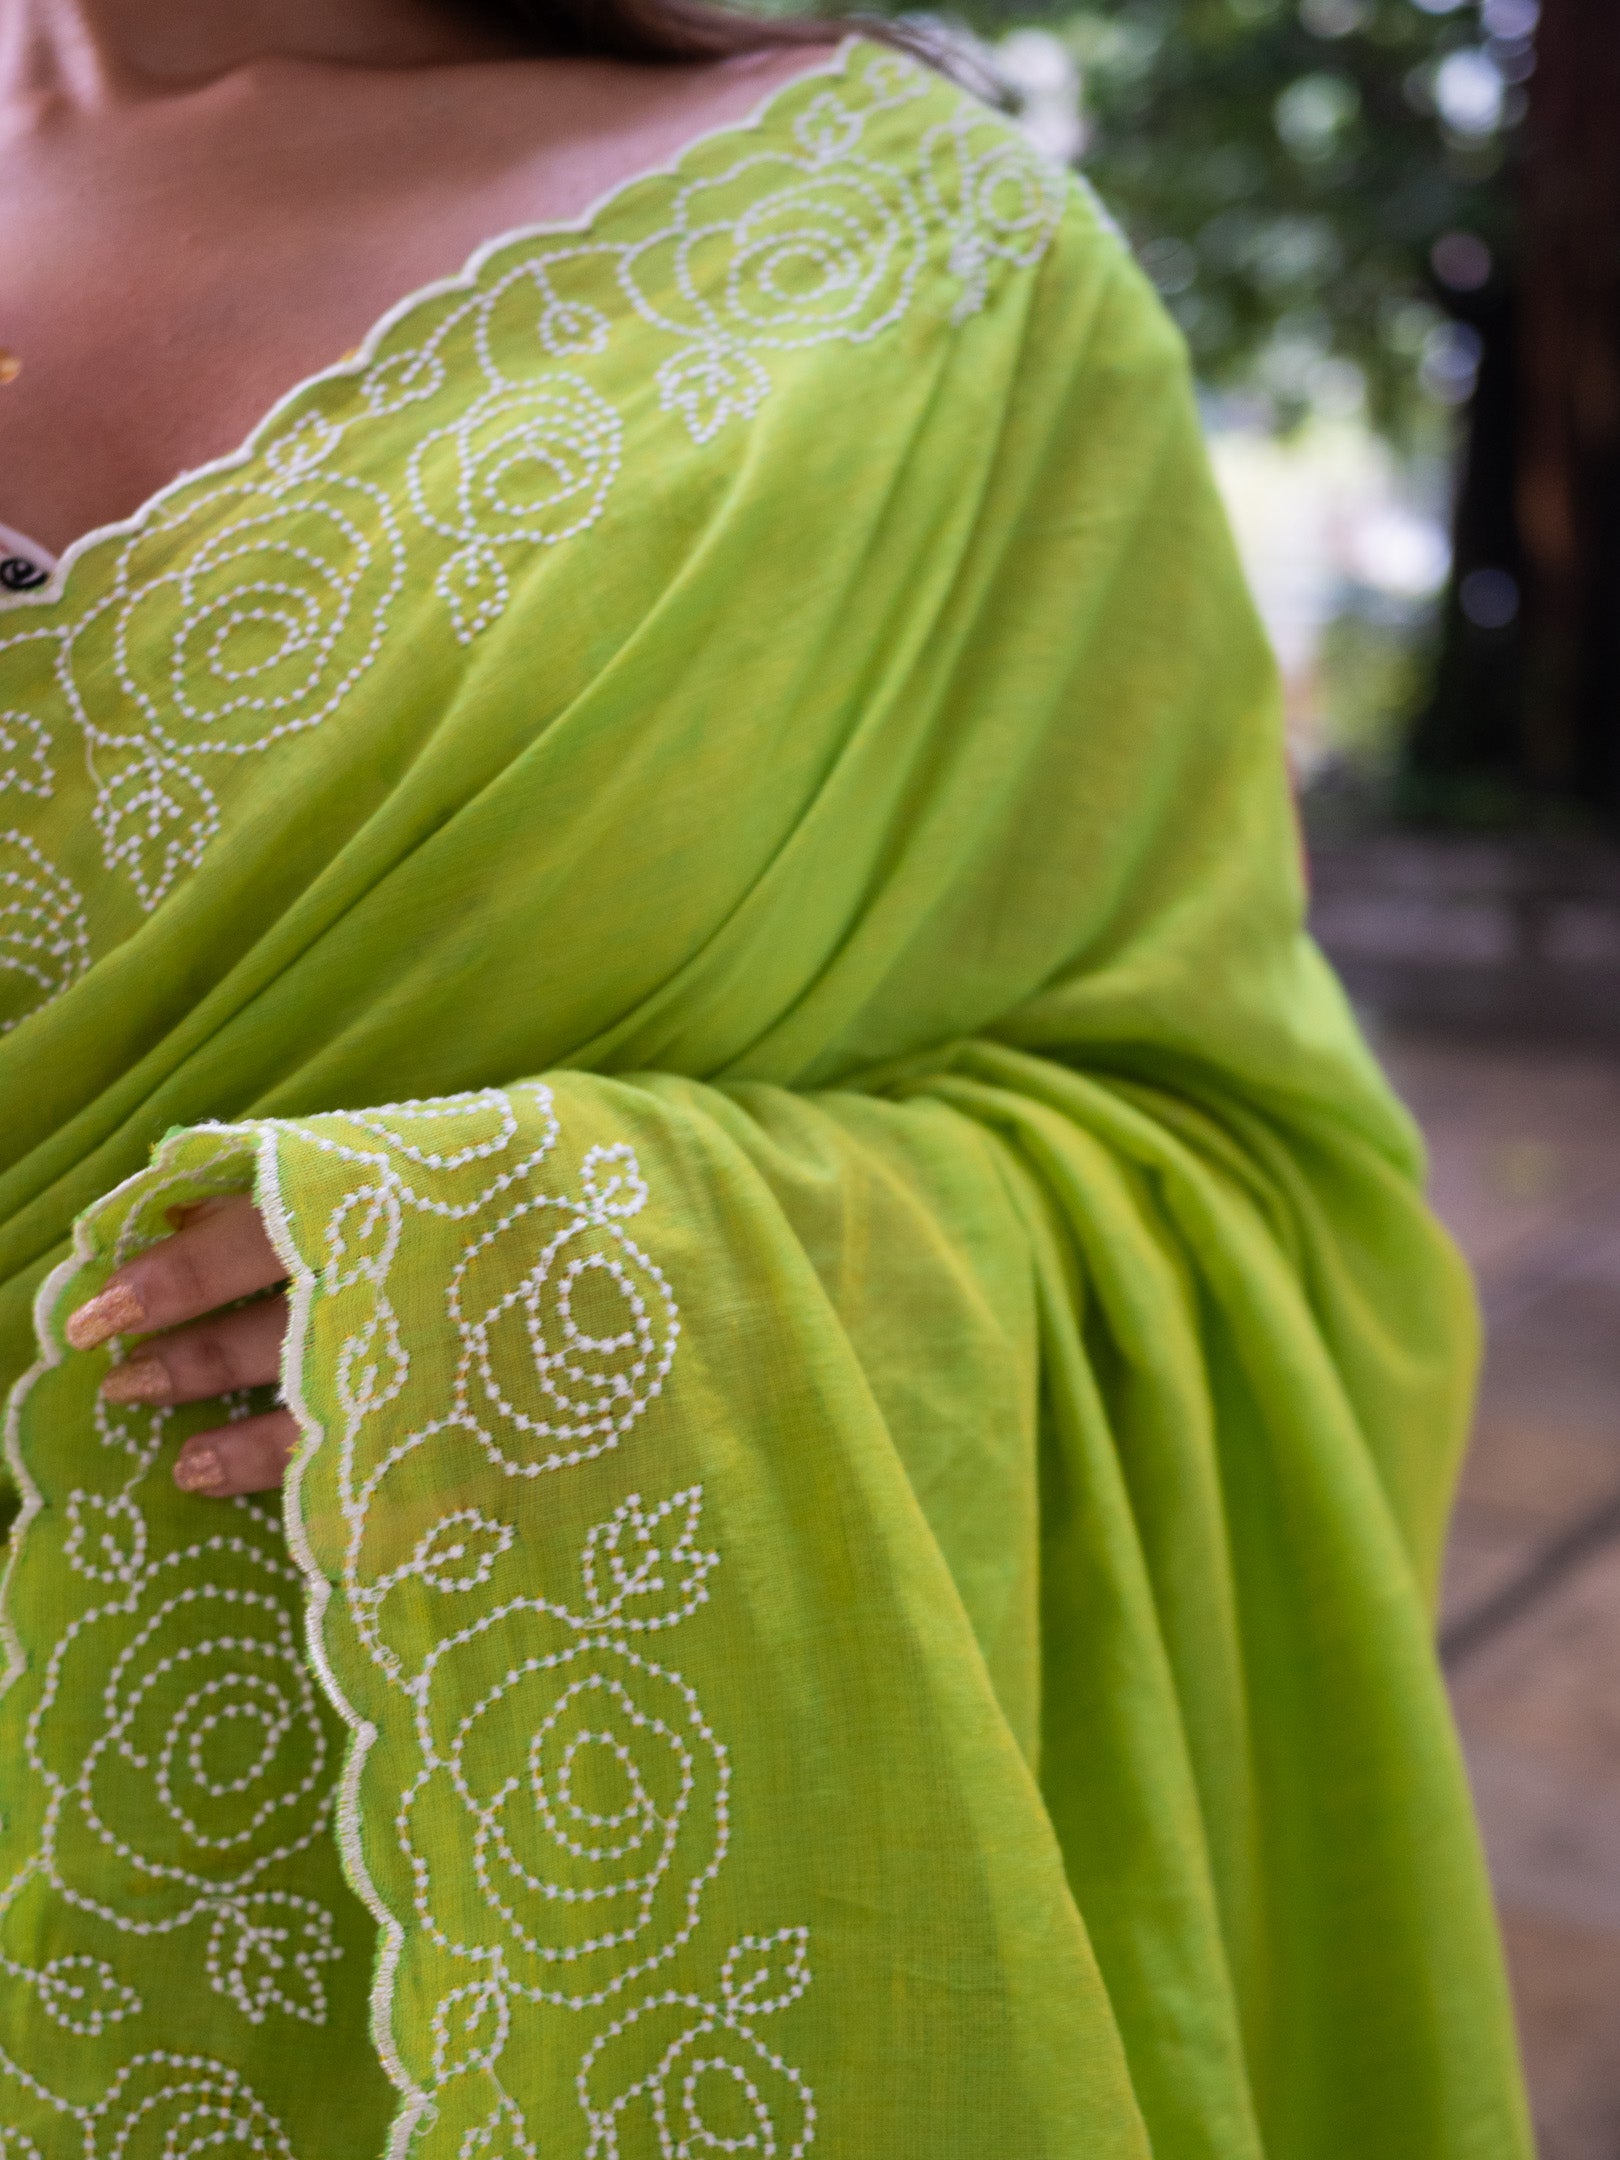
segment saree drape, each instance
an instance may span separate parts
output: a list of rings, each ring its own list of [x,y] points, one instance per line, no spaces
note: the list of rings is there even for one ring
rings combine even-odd
[[[6,1037],[0,1045],[0,1304],[19,1515],[4,1598],[11,1679],[0,1705],[0,2153],[150,2160],[221,2149],[315,2160],[858,2154],[881,2160],[1509,2159],[1528,2149],[1490,1909],[1429,1630],[1475,1346],[1466,1280],[1421,1203],[1419,1149],[1306,937],[1273,674],[1207,476],[1180,346],[1106,220],[999,119],[907,59],[859,42],[574,226],[506,238],[282,403],[239,456],[181,482],[0,611]],[[188,1196],[253,1185],[293,1284],[284,1385],[304,1434],[283,1505],[188,1498],[168,1478],[175,1437],[217,1418],[101,1405],[107,1353],[66,1354],[63,1317]]]

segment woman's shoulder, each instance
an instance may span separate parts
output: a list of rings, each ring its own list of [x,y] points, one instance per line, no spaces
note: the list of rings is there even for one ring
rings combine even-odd
[[[1118,252],[1118,243],[1082,182],[1043,152],[1008,115],[921,55],[859,32],[832,43],[781,48],[691,68],[639,68],[600,59],[495,65],[485,120],[501,187],[479,212],[484,231],[505,236],[482,254],[482,281],[498,283],[522,264],[571,298],[618,317],[625,303],[660,335],[673,334],[694,307],[733,356],[743,348],[859,342],[913,307],[962,325],[1012,276],[1055,255],[1062,266]]]
[[[434,138],[490,228],[577,221],[610,192],[677,165],[696,143],[751,130],[798,80],[834,70],[852,41],[777,46],[697,64],[650,65],[593,56],[551,56],[484,62],[441,71],[392,93],[419,109],[399,114],[401,140]]]
[[[874,181],[885,170],[905,186],[915,205],[914,226],[948,222],[970,208],[979,220],[1045,223],[1070,199],[1082,203],[1084,224],[1093,210],[1069,173],[1049,161],[1014,122],[985,98],[986,83],[964,84],[939,57],[858,31],[838,39],[774,46],[696,65],[642,65],[593,56],[504,61],[464,69],[458,83],[434,85],[431,95],[444,124],[459,139],[479,138],[484,191],[501,197],[499,225],[586,223],[606,202],[671,177],[711,180],[745,168],[764,190],[792,185],[791,166],[805,181],[836,170],[849,182],[862,167]]]
[[[677,101],[603,118],[626,69],[606,62],[580,62],[573,144],[586,161],[559,216],[554,171],[538,218],[520,202],[501,221],[506,235],[480,253],[473,274],[492,314],[487,334],[510,339],[512,368],[534,343],[523,295],[541,292],[545,353],[591,375],[611,397],[656,380],[660,408],[682,414],[703,443],[729,418],[755,412],[771,382],[794,380],[800,396],[847,396],[854,349],[890,349],[889,332],[911,325],[892,353],[901,368],[988,313],[1016,351],[1029,341],[1063,348],[1070,367],[1082,364],[1087,327],[1105,293],[1118,293],[1127,251],[1084,182],[1044,152],[1009,115],[921,55],[862,33],[838,41],[696,69]],[[1126,273],[1126,298],[1165,328],[1141,280]]]

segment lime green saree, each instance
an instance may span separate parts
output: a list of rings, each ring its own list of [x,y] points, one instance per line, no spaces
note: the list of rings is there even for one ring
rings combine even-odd
[[[859,40],[735,128],[614,194],[587,223],[505,239],[281,404],[238,459],[186,479],[0,611],[2,1335],[16,1488],[0,1737],[0,2152],[6,2160],[173,2160],[220,2150],[295,2160],[684,2160],[822,2152],[870,2160],[1506,2160],[1527,2150],[1492,1923],[1428,1624],[1474,1349],[1467,1286],[1419,1201],[1417,1149],[1306,938],[1271,669],[1209,487],[1178,346],[1114,235],[1003,123],[912,64]],[[169,1480],[175,1437],[219,1415],[108,1408],[96,1396],[108,1354],[67,1355],[62,1319],[187,1196],[254,1184],[293,1282],[285,1386],[305,1435],[284,1506],[187,1498]]]

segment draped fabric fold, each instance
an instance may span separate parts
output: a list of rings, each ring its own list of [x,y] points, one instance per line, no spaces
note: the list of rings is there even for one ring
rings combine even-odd
[[[761,111],[613,195],[581,226],[514,235],[388,317],[355,360],[295,390],[234,460],[185,480],[0,610],[6,1033],[0,1041],[0,1337],[14,1376],[8,1451],[22,1504],[4,1598],[11,1675],[0,1709],[0,2151],[150,2160],[220,2142],[275,2156],[695,2160],[703,2153],[1515,2160],[1529,2149],[1489,1903],[1429,1635],[1475,1351],[1467,1282],[1421,1202],[1419,1148],[1307,938],[1272,671],[1207,476],[1180,346],[1105,220],[1000,120],[914,64],[856,39]],[[252,1187],[293,1286],[284,1386],[304,1435],[283,1508],[182,1496],[167,1478],[175,1438],[220,1415],[108,1408],[105,1357],[63,1350],[64,1315],[189,1197]]]

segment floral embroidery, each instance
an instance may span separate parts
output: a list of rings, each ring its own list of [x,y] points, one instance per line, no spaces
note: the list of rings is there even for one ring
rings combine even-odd
[[[0,980],[6,980],[13,1009],[0,1013],[0,1033],[9,1032],[25,1014],[52,1000],[90,966],[90,937],[83,901],[68,879],[50,864],[33,841],[20,830],[0,831]],[[25,759],[0,772],[0,788],[49,795],[52,777],[45,753],[48,737],[24,715],[0,715],[0,754],[20,743]]]
[[[153,2050],[130,2059],[98,2103],[88,2106],[68,2103],[0,2052],[0,2069],[43,2103],[57,2131],[44,2145],[23,2130],[0,2124],[0,2160],[53,2160],[75,2149],[87,2160],[166,2160],[166,2156],[232,2147],[259,2160],[299,2160],[280,2127],[236,2071],[203,2058]]]
[[[292,2038],[352,2016],[370,1951],[336,1871],[339,1851],[382,1937],[372,2034],[403,2101],[392,2150],[427,2160],[518,2160],[562,2108],[589,2160],[670,2160],[725,2149],[798,2160],[817,2132],[812,2085],[785,2051],[812,1969],[804,1927],[764,1912],[739,1936],[717,1907],[736,1832],[729,1747],[691,1678],[727,1580],[701,1484],[659,1472],[660,1405],[681,1341],[674,1290],[642,1237],[655,1203],[628,1146],[571,1147],[542,1086],[344,1116],[192,1132],[95,1211],[101,1269],[163,1234],[168,1204],[243,1184],[256,1148],[265,1198],[320,1190],[320,1220],[277,1223],[296,1287],[292,1366],[323,1388],[289,1498],[290,1557],[269,1511],[178,1496],[160,1459],[194,1413],[109,1408],[94,1396],[94,1363],[49,1353],[15,1398],[8,1446],[26,1503],[11,1566],[50,1564],[63,1602],[28,1656],[6,1622],[20,1779],[0,1893],[0,1967],[41,2047],[0,2061],[0,2158],[66,2150],[119,2160],[219,2145],[296,2160],[291,2134],[257,2090]],[[489,633],[522,575],[610,515],[629,425],[664,427],[671,458],[714,459],[811,348],[859,346],[892,332],[937,285],[941,324],[985,308],[1000,270],[1033,265],[1055,229],[1066,186],[1006,124],[901,58],[860,46],[773,100],[774,126],[722,132],[676,170],[632,183],[592,227],[519,236],[388,319],[360,358],[288,399],[241,456],[165,492],[129,528],[102,536],[68,587],[9,596],[0,656],[0,1028],[62,995],[96,958],[83,895],[51,856],[78,817],[107,884],[150,912],[203,860],[261,755],[340,716],[393,637],[404,590],[437,594],[451,651]],[[216,2005],[218,2042],[205,2060],[148,2044],[170,1987]],[[378,422],[407,411],[413,446],[391,465]],[[61,1303],[92,1252],[85,1240],[44,1296]],[[52,1912],[50,1961],[26,1954],[41,1900]],[[50,1509],[28,1474],[50,1454]],[[916,106],[916,126],[884,130],[881,115]]]
[[[784,357],[816,347],[865,344],[912,311],[932,254],[944,276],[949,321],[959,324],[988,304],[996,269],[1032,266],[1054,233],[1069,183],[1015,128],[908,59],[858,43],[772,99],[767,124],[719,130],[671,170],[628,183],[588,229],[546,228],[490,246],[463,278],[414,297],[378,328],[362,357],[295,391],[241,455],[163,492],[129,528],[100,536],[58,603],[55,585],[11,576],[0,613],[26,608],[28,626],[1,640],[0,787],[31,798],[37,829],[6,836],[32,867],[11,869],[0,937],[0,1025],[10,1026],[69,987],[91,957],[82,904],[42,845],[56,764],[82,756],[104,867],[150,912],[204,859],[251,759],[337,715],[380,657],[406,584],[437,593],[454,640],[469,646],[502,617],[524,561],[579,537],[603,517],[624,458],[621,345],[643,354],[660,409],[700,451],[760,411]],[[419,408],[417,442],[393,485],[378,483],[367,447],[379,421]],[[925,124],[896,137],[883,117],[915,104]],[[58,723],[63,734],[43,764],[41,748]]]
[[[705,1899],[733,1848],[731,1755],[674,1651],[725,1584],[699,1483],[658,1489],[659,1412],[682,1333],[673,1288],[637,1233],[653,1202],[634,1151],[622,1142],[571,1148],[550,1087],[533,1083],[433,1102],[183,1134],[95,1212],[104,1270],[161,1234],[175,1200],[242,1183],[257,1154],[260,1199],[294,1277],[289,1389],[309,1442],[289,1485],[290,1560],[267,1513],[181,1497],[165,1476],[176,1413],[102,1404],[90,1361],[49,1356],[21,1391],[12,1467],[26,1495],[24,1550],[53,1539],[79,1605],[32,1662],[25,1757],[43,1800],[39,1831],[0,1887],[0,1920],[26,1894],[53,1893],[82,1949],[37,1970],[0,1951],[11,1986],[30,1989],[46,2023],[85,2039],[137,2022],[164,1987],[209,1988],[242,2037],[195,2071],[200,2114],[256,2154],[294,2151],[249,2091],[258,2029],[327,2022],[332,1988],[364,1985],[322,1881],[334,1831],[383,1935],[372,2023],[404,2101],[394,2149],[433,2155],[534,2153],[530,2125],[577,2107],[590,2160],[723,2149],[802,2156],[816,2135],[811,2085],[774,2044],[775,2022],[811,1985],[809,1934],[801,1925],[710,1941]],[[58,1459],[77,1418],[74,1482],[41,1517],[28,1457]],[[84,1292],[82,1249],[46,1290],[44,1309],[61,1313]],[[50,2108],[64,2103],[3,2058],[0,2071]],[[304,1596],[324,1696],[299,1653]],[[158,2083],[141,2105],[162,2110],[189,2086]],[[351,1732],[342,1776],[331,1703]],[[398,1987],[423,2014],[394,2016]]]

